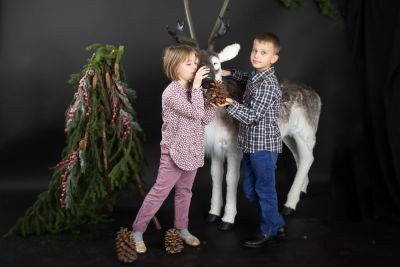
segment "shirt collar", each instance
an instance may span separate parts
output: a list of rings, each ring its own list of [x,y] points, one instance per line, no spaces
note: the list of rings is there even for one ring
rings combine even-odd
[[[274,74],[274,66],[271,66],[271,67],[267,69],[262,72],[258,73],[254,70],[253,70],[251,74],[251,78],[252,82],[254,82],[261,78],[265,78],[270,75],[273,74]]]

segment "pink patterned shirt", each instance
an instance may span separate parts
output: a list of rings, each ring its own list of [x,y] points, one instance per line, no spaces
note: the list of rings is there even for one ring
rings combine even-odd
[[[205,125],[211,122],[213,118],[215,110],[213,106],[204,100],[203,87],[191,89],[191,101],[189,101],[187,91],[184,87],[174,80],[167,86],[162,95],[162,117],[163,121],[162,128],[162,136],[161,145],[165,145],[169,150],[170,155],[174,162],[180,169],[188,171],[194,170],[204,165],[204,147]]]

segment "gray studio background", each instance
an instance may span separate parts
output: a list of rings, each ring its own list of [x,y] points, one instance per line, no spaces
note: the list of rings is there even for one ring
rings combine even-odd
[[[84,48],[93,43],[106,43],[125,46],[125,54],[122,61],[126,71],[129,86],[136,90],[138,97],[134,107],[146,135],[145,147],[155,145],[160,141],[161,111],[161,94],[168,82],[162,73],[162,49],[174,41],[166,32],[166,25],[175,26],[176,20],[185,16],[182,0],[122,0],[108,1],[104,0],[68,1],[40,0],[1,0],[0,5],[0,163],[4,173],[37,170],[45,171],[60,160],[60,154],[65,142],[64,129],[64,113],[75,91],[67,83],[70,74],[79,72],[91,54]],[[351,74],[350,61],[344,25],[321,15],[314,1],[307,1],[304,7],[293,10],[287,9],[277,0],[251,0],[247,1],[231,0],[230,9],[227,14],[232,28],[225,37],[216,41],[215,50],[220,50],[226,45],[236,42],[241,44],[242,48],[237,58],[224,64],[225,68],[234,67],[244,70],[250,70],[249,56],[254,35],[263,32],[274,32],[280,37],[283,47],[276,69],[278,78],[297,80],[312,86],[320,95],[323,103],[315,151],[315,161],[311,171],[312,179],[328,181],[335,149],[341,143],[352,142],[346,135],[357,127],[358,100],[349,80]],[[219,0],[190,1],[193,20],[200,43],[205,46],[223,1]],[[282,159],[293,166],[290,153],[286,150]]]

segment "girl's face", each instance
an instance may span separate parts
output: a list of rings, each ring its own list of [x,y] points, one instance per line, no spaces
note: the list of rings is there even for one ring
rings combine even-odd
[[[186,84],[190,81],[193,80],[195,74],[197,70],[198,64],[198,58],[194,55],[196,54],[191,54],[189,57],[178,65],[177,73],[178,79],[179,77],[179,82]]]

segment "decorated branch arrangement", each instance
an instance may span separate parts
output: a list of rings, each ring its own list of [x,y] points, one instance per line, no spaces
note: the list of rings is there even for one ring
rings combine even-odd
[[[92,56],[79,74],[71,74],[70,84],[76,88],[72,101],[66,112],[65,132],[67,136],[66,145],[62,153],[62,160],[56,166],[52,167],[53,173],[47,190],[39,195],[36,201],[16,223],[6,235],[19,234],[23,236],[31,234],[53,233],[70,230],[77,231],[79,226],[85,224],[92,224],[111,220],[108,215],[119,196],[129,189],[129,184],[133,179],[140,194],[145,195],[140,175],[144,164],[141,142],[142,130],[136,119],[136,115],[131,103],[135,98],[135,91],[127,86],[123,67],[119,64],[124,53],[124,46],[119,46],[95,44],[88,47],[87,50],[95,50]],[[153,218],[154,222],[158,225],[157,219]]]

